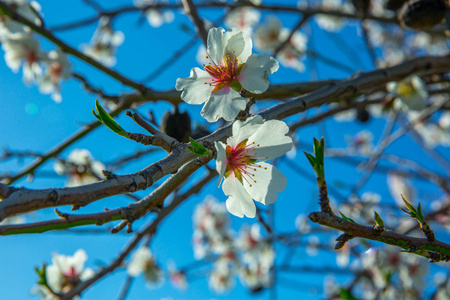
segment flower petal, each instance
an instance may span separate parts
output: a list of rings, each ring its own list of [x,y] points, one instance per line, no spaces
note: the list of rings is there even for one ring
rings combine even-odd
[[[277,71],[279,67],[278,63],[276,59],[270,56],[266,55],[262,55],[252,54],[248,59],[241,72],[237,79],[241,83],[242,87],[249,91],[253,93],[259,94],[264,92],[268,88],[270,83],[268,79],[268,75],[273,73]]]
[[[259,162],[253,177],[254,181],[249,182],[244,180],[243,182],[245,189],[250,196],[256,201],[260,202],[266,205],[274,203],[278,198],[277,192],[281,192],[285,189],[287,182],[286,178],[276,167],[269,164],[263,162]]]
[[[244,140],[249,138],[252,135],[260,128],[263,123],[262,117],[258,115],[250,117],[244,122],[238,120],[233,123],[232,130],[233,135],[227,139],[227,144],[231,146],[235,146]]]
[[[207,52],[209,56],[213,61],[214,63],[219,64],[223,60],[224,56],[224,51],[229,38],[230,37],[223,28],[219,27],[220,28],[211,28],[208,33],[207,42]]]
[[[284,122],[276,120],[270,120],[264,122],[257,131],[248,138],[248,143],[254,142],[259,145],[256,149],[257,156],[260,157],[260,160],[268,160],[273,159],[282,155],[291,150],[293,145],[292,139],[288,136],[286,136],[289,130],[288,126]]]
[[[226,201],[226,205],[227,209],[230,213],[234,215],[242,218],[244,215],[250,218],[255,217],[256,209],[255,205],[252,199],[243,186],[232,174],[229,177],[225,179],[222,188],[225,194],[230,197]]]
[[[190,104],[201,104],[207,101],[214,87],[206,83],[211,81],[211,76],[207,72],[202,70],[198,68],[193,68],[190,73],[190,77],[186,78],[178,78],[176,84],[176,90],[182,91],[181,98],[186,102]]]
[[[220,142],[215,142],[215,146],[217,150],[216,165],[216,169],[219,174],[219,180],[217,185],[220,186],[220,184],[223,178],[225,173],[227,160],[226,155],[226,145],[219,141]]]
[[[213,94],[206,103],[201,112],[202,117],[203,117],[209,122],[213,122],[217,121],[221,117],[227,121],[231,121],[237,116],[240,111],[245,109],[246,104],[247,100],[245,98],[241,97],[239,93],[232,89],[227,85]]]

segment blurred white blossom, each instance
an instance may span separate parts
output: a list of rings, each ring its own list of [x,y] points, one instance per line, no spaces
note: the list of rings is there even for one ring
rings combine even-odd
[[[122,31],[114,31],[110,22],[109,18],[104,16],[100,18],[98,26],[91,40],[89,45],[85,44],[81,45],[82,49],[86,55],[92,57],[92,58],[101,62],[108,66],[114,66],[116,63],[116,56],[117,47],[123,43],[125,37]]]
[[[54,171],[60,175],[64,175],[68,176],[68,180],[65,186],[74,186],[85,185],[90,183],[94,183],[103,178],[102,172],[105,168],[104,164],[99,161],[94,160],[91,154],[88,150],[84,149],[73,149],[69,155],[67,161],[62,161],[58,160],[54,165]]]
[[[127,264],[127,272],[129,276],[136,277],[143,273],[144,276],[148,287],[155,287],[160,285],[164,280],[164,275],[161,269],[157,264],[155,259],[153,255],[148,247],[143,246],[139,248],[133,253],[131,261]]]

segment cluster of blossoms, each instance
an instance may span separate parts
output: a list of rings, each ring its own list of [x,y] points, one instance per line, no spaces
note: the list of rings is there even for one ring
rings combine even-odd
[[[85,44],[82,45],[82,48],[85,54],[103,63],[108,66],[112,66],[116,64],[116,56],[117,47],[123,43],[125,37],[123,33],[119,31],[114,31],[111,23],[108,17],[104,16],[100,18],[97,29],[95,31],[92,37],[89,45]]]
[[[68,176],[68,180],[66,184],[68,187],[84,185],[96,182],[103,178],[102,172],[105,168],[105,165],[99,161],[94,160],[92,154],[88,150],[84,149],[74,149],[69,155],[67,160],[63,161],[59,159],[54,165],[54,169],[57,174],[62,175]]]
[[[360,268],[369,274],[369,278],[363,281],[364,296],[368,299],[375,299],[380,290],[382,299],[412,299],[419,298],[422,293],[425,286],[425,278],[428,272],[428,264],[427,260],[415,255],[408,255],[408,253],[402,253],[389,245],[384,248],[371,248],[365,253],[360,262]],[[396,281],[394,285],[392,280]],[[397,274],[397,276],[392,275]]]
[[[230,222],[224,205],[210,197],[197,206],[194,216],[194,233],[193,238],[194,252],[196,259],[204,259],[202,258],[214,259],[214,264],[211,271],[209,280],[210,286],[215,292],[223,292],[231,288],[234,283],[234,277],[238,275],[243,285],[247,286],[250,290],[255,291],[271,285],[270,271],[274,264],[275,254],[274,250],[261,234],[259,225],[255,224],[250,227],[244,226],[236,239],[235,234],[230,230]]]
[[[257,28],[255,34],[255,44],[258,49],[265,52],[274,53],[281,43],[285,42],[291,31],[283,26],[280,20],[274,16],[270,16],[265,21],[265,23]],[[302,62],[307,48],[307,36],[298,31],[296,31],[289,40],[287,44],[279,51],[277,57],[284,66],[292,68],[300,72],[303,72],[305,68]]]
[[[55,253],[52,256],[52,264],[45,268],[45,278],[41,278],[41,282],[33,292],[40,294],[43,299],[49,300],[60,299],[54,294],[63,294],[68,292],[79,283],[87,280],[94,276],[95,272],[90,268],[85,268],[84,265],[87,259],[86,251],[78,249],[73,256],[62,255]]]
[[[17,73],[22,67],[23,73],[23,79],[26,84],[35,84],[39,85],[40,91],[45,94],[52,94],[52,99],[57,102],[61,102],[60,85],[62,80],[66,80],[70,77],[71,71],[71,65],[66,56],[61,50],[54,50],[47,52],[41,50],[39,41],[33,35],[29,27],[25,26],[18,22],[11,19],[4,15],[0,15],[0,42],[5,53],[5,59],[7,66]],[[34,1],[30,2],[26,0],[8,0],[3,2],[11,7],[20,15],[36,25],[41,25],[40,12],[40,7],[38,3]]]
[[[243,96],[246,91],[254,93],[263,93],[269,86],[268,75],[278,70],[278,63],[274,58],[267,55],[252,54],[252,41],[247,34],[237,29],[226,31],[222,28],[213,28],[208,32],[207,45],[207,57],[211,63],[204,65],[204,69],[192,68],[190,78],[178,78],[175,89],[182,91],[181,98],[189,104],[205,104],[201,112],[202,116],[209,122],[214,122],[221,118],[231,122],[236,116],[247,107],[248,99]],[[227,139],[226,143],[214,142],[217,151],[216,166],[217,170],[220,175],[219,186],[223,179],[222,187],[225,194],[229,197],[226,202],[227,210],[238,217],[254,217],[256,209],[253,199],[266,205],[274,203],[277,199],[277,192],[282,192],[286,185],[286,178],[277,168],[264,162],[280,156],[291,150],[292,146],[292,139],[286,135],[289,130],[285,122],[273,120],[266,121],[260,116],[250,116],[245,121],[235,120],[232,127],[232,136]]]

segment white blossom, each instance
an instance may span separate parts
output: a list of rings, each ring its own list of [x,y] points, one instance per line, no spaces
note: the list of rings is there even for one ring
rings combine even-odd
[[[286,40],[290,33],[289,29],[283,27],[281,21],[274,17],[268,17],[265,21],[264,25],[258,27],[255,33],[255,41],[256,47],[263,51],[273,52]],[[285,46],[278,52],[278,58],[282,65],[295,69],[300,72],[304,71],[304,66],[301,61],[304,57],[304,53],[307,47],[307,37],[302,32],[296,31]]]
[[[91,154],[88,150],[84,149],[73,149],[69,155],[67,161],[57,161],[54,165],[54,171],[60,175],[65,175],[69,177],[66,186],[72,187],[73,186],[85,185],[91,183],[97,182],[99,179],[103,178],[102,172],[105,168],[104,164],[99,161],[94,160]]]
[[[201,112],[202,116],[209,122],[214,122],[221,118],[231,122],[246,106],[247,99],[241,96],[240,92],[244,90],[259,94],[267,90],[269,84],[268,75],[278,70],[278,63],[274,58],[267,55],[251,54],[252,48],[252,42],[249,36],[243,32],[236,29],[226,31],[222,28],[211,28],[208,34],[207,49],[209,64],[204,66],[205,71],[198,68],[192,68],[189,78],[178,78],[176,85],[177,91],[182,91],[181,98],[189,104],[205,104]]]
[[[41,8],[38,2],[34,1],[20,0],[3,0],[3,2],[15,10],[18,14],[36,25],[41,26],[41,21],[39,15]],[[31,33],[30,28],[4,15],[0,15],[0,40],[4,38],[17,38],[21,36],[28,35]]]
[[[85,281],[91,278],[95,273],[92,269],[83,267],[87,259],[86,252],[82,249],[78,249],[73,256],[62,255],[55,253],[52,256],[52,265],[49,265],[46,269],[46,277],[49,288],[56,293],[66,293],[81,281]]]
[[[248,34],[251,34],[255,25],[259,22],[260,18],[260,14],[259,10],[251,7],[240,7],[232,10],[227,16],[225,20],[225,25],[229,28],[237,28]]]
[[[229,197],[226,201],[226,206],[229,212],[240,217],[246,216],[251,218],[255,216],[256,208],[253,199],[266,205],[274,203],[277,199],[277,192],[282,192],[286,185],[287,179],[277,168],[264,162],[282,155],[292,148],[292,139],[286,135],[289,129],[284,122],[275,120],[264,121],[261,116],[255,116],[248,118],[245,122],[237,121],[232,126],[233,135],[227,139],[227,143],[215,142],[215,146],[217,150],[216,169],[220,175],[219,186],[223,179],[222,190]]]
[[[26,84],[29,84],[39,82],[42,73],[41,62],[45,59],[46,55],[41,51],[39,42],[30,36],[20,36],[13,38],[7,38],[2,41],[2,47],[5,52],[5,60],[8,67],[16,73],[18,72],[21,66],[23,66],[23,79]]]
[[[40,91],[45,94],[52,94],[52,99],[57,103],[61,102],[62,98],[60,93],[61,87],[61,81],[69,79],[71,75],[71,65],[65,53],[60,50],[53,50],[48,53],[48,56],[44,63],[47,67],[43,77],[40,81]]]
[[[133,253],[132,260],[128,263],[127,268],[127,272],[129,276],[136,277],[143,274],[147,283],[148,287],[153,287],[157,286],[162,283],[164,279],[164,275],[161,269],[157,264],[155,259],[153,255],[148,247],[143,246],[138,249]]]
[[[396,97],[394,104],[394,107],[399,108],[406,110],[420,111],[426,108],[426,101],[428,97],[428,92],[425,84],[420,77],[416,75],[412,75],[398,82],[391,82],[387,84],[387,90],[395,95]]]
[[[85,44],[82,45],[82,49],[86,55],[91,57],[103,63],[108,66],[112,66],[116,64],[116,59],[115,55],[118,47],[123,43],[124,39],[124,34],[120,31],[114,31],[108,17],[100,18],[98,26],[91,40],[89,45]]]

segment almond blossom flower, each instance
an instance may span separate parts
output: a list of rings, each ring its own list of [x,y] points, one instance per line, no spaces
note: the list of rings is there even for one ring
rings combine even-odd
[[[68,175],[69,179],[65,186],[69,187],[83,185],[96,182],[102,178],[103,178],[102,171],[105,167],[104,164],[98,161],[94,160],[91,154],[88,150],[84,149],[74,149],[69,155],[67,161],[57,161],[54,165],[54,171],[60,175]]]
[[[36,25],[41,26],[41,21],[38,14],[41,10],[41,7],[39,3],[35,1],[19,0],[3,0],[4,3],[12,8],[21,16],[25,18]],[[11,19],[4,15],[0,15],[0,40],[2,37],[11,38],[16,38],[22,35],[30,34],[30,28],[26,26],[21,23]]]
[[[426,85],[420,77],[416,75],[412,75],[398,82],[389,82],[387,85],[387,90],[395,94],[396,98],[394,104],[395,108],[407,110],[420,111],[426,108],[426,101],[428,97],[428,93]]]
[[[260,13],[257,9],[250,7],[241,7],[233,10],[226,16],[225,22],[226,26],[230,28],[237,28],[248,34],[251,34],[255,25],[259,22],[260,18]]]
[[[185,272],[182,270],[177,269],[176,264],[172,261],[171,261],[168,266],[169,275],[171,283],[177,288],[182,290],[186,290],[188,286],[188,282],[187,281]]]
[[[264,121],[260,115],[248,118],[245,122],[237,121],[232,126],[233,135],[227,139],[227,143],[215,142],[215,146],[217,150],[216,169],[220,175],[219,186],[223,179],[222,190],[229,197],[226,201],[226,206],[229,212],[239,217],[247,216],[253,218],[256,212],[256,208],[253,199],[266,205],[274,203],[277,199],[277,192],[283,192],[287,183],[287,179],[277,168],[264,162],[282,155],[292,148],[292,139],[284,135],[290,130],[284,122],[276,120]]]
[[[52,265],[49,265],[46,269],[46,277],[48,286],[54,293],[66,293],[81,281],[85,281],[91,278],[95,273],[92,269],[83,267],[87,258],[86,252],[82,249],[78,249],[73,256],[62,255],[55,253],[52,256]]]
[[[82,48],[85,54],[103,63],[108,66],[113,66],[116,62],[115,54],[118,46],[122,44],[124,40],[124,34],[120,31],[114,31],[108,17],[100,18],[98,26],[90,42],[90,45],[83,44]]]
[[[42,69],[40,64],[45,58],[45,54],[40,49],[40,45],[38,41],[29,36],[21,36],[14,38],[9,38],[2,40],[2,47],[5,52],[5,61],[9,68],[13,70],[16,74],[23,63],[23,79],[26,84],[29,84],[33,82],[38,82],[42,74]]]
[[[48,53],[48,58],[43,63],[48,66],[44,75],[40,81],[40,89],[41,93],[48,94],[52,93],[52,98],[55,102],[60,103],[62,99],[60,92],[61,87],[60,84],[62,79],[66,80],[70,78],[71,74],[71,65],[66,55],[62,51],[58,50],[57,51],[53,50]]]
[[[201,112],[202,116],[209,122],[214,122],[221,118],[230,121],[234,119],[240,111],[244,110],[248,100],[240,95],[246,90],[258,94],[265,92],[269,85],[268,75],[278,70],[278,63],[272,56],[251,54],[252,46],[251,38],[243,32],[236,29],[226,31],[222,28],[211,28],[208,34],[207,49],[209,64],[204,66],[204,70],[197,68],[192,69],[189,78],[178,78],[176,84],[176,90],[182,91],[181,98],[189,104],[205,104]]]
[[[263,51],[274,52],[280,44],[286,40],[290,33],[289,29],[283,27],[281,22],[278,18],[270,16],[266,19],[265,24],[259,27],[258,28],[255,33],[255,43],[258,48]],[[295,69],[300,72],[304,71],[304,66],[300,59],[303,59],[303,55],[307,47],[307,38],[303,33],[296,31],[285,46],[279,51],[277,57],[280,61],[282,65]]]
[[[134,252],[132,258],[131,262],[127,265],[127,272],[129,276],[135,277],[143,273],[145,277],[148,286],[153,287],[158,285],[162,283],[164,279],[164,275],[161,269],[157,264],[153,255],[148,247],[141,247]]]

